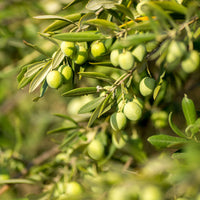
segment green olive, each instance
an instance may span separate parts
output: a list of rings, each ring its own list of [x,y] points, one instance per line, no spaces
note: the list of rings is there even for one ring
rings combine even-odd
[[[157,112],[153,112],[151,116],[151,119],[153,123],[156,128],[162,128],[167,126],[168,122],[168,115],[166,111],[155,111]]]
[[[140,93],[144,96],[148,96],[152,94],[154,90],[155,86],[155,79],[148,77],[143,78],[140,82],[139,85],[139,87]]]
[[[112,142],[117,149],[119,149],[123,148],[126,144],[128,139],[128,134],[127,136],[126,132],[122,131],[118,132],[114,132],[112,135]]]
[[[163,198],[163,197],[162,193],[158,187],[151,185],[152,186],[148,186],[144,188],[141,194],[141,195],[140,199],[143,200],[148,200],[146,199],[151,200],[162,200]]]
[[[68,197],[74,198],[77,197],[77,198],[81,196],[82,192],[83,194],[82,188],[79,183],[78,183],[74,181],[67,183],[66,193]]]
[[[121,51],[117,49],[113,49],[115,50],[112,50],[110,56],[110,60],[113,66],[117,67],[119,64],[119,56],[121,52]]]
[[[61,86],[63,79],[62,81],[62,76],[60,72],[56,70],[52,70],[54,71],[49,72],[46,77],[46,80],[49,87],[54,88],[59,88]]]
[[[127,122],[126,117],[124,114],[125,113],[120,112],[116,112],[112,114],[110,118],[110,122],[111,126],[114,131],[118,131],[124,129],[125,127]]]
[[[142,61],[146,53],[146,49],[145,45],[141,44],[139,45],[132,51],[132,55],[140,62]]]
[[[106,53],[106,49],[104,43],[99,41],[96,41],[92,43],[91,46],[91,53],[94,58],[104,55]]]
[[[104,147],[103,145],[99,140],[95,139],[88,145],[87,149],[88,153],[88,154],[91,158],[98,161],[99,160],[103,157],[104,153]]]
[[[65,65],[63,66],[62,66],[60,70],[64,80],[64,83],[66,83],[70,81],[71,79],[72,81],[73,73],[72,68],[70,66],[66,65]]]
[[[123,111],[126,117],[130,120],[136,121],[140,119],[142,115],[142,110],[140,106],[135,102],[129,102],[127,103],[126,103],[124,107],[124,111]]]
[[[182,61],[181,66],[184,72],[185,71],[187,73],[191,73],[195,71],[199,66],[200,59],[199,58],[199,53],[197,51],[193,50],[194,51],[189,52],[186,58]]]
[[[70,57],[68,56],[72,56],[75,50],[75,43],[73,42],[63,41],[65,42],[62,42],[60,47],[61,47],[62,52],[67,56]]]
[[[84,64],[87,60],[88,56],[88,54],[87,50],[85,46],[81,44],[78,44],[77,49],[77,53],[74,60],[76,64],[80,65]]]
[[[136,97],[134,98],[133,98],[132,102],[134,102],[138,104],[141,108],[142,110],[144,106],[144,101],[140,98]]]
[[[134,62],[134,58],[131,52],[129,51],[126,51],[122,52],[119,56],[119,65],[122,69],[126,70],[130,70],[133,66],[135,61]]]

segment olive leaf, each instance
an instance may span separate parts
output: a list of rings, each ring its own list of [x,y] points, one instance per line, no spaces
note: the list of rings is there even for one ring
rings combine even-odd
[[[101,33],[96,31],[86,31],[84,32],[73,32],[63,33],[52,35],[52,37],[63,41],[80,42],[87,42],[97,40],[102,40],[107,38]]]
[[[51,69],[52,67],[52,61],[48,61],[44,67],[35,75],[31,82],[29,87],[29,91],[30,93],[34,91],[42,82],[46,77],[46,76]]]
[[[73,89],[62,94],[62,96],[68,97],[75,96],[79,96],[84,95],[93,94],[98,92],[96,87],[81,87],[83,88],[79,88]]]
[[[188,143],[188,140],[184,138],[177,137],[166,135],[161,134],[159,135],[154,135],[148,138],[148,141],[153,145],[158,148],[178,148],[187,143]]]
[[[45,33],[50,32],[56,31],[61,29],[71,24],[71,22],[73,23],[79,20],[81,16],[81,13],[77,13],[69,15],[62,17],[66,19],[65,21],[61,20],[57,20],[51,24],[47,27],[45,29],[43,32]]]

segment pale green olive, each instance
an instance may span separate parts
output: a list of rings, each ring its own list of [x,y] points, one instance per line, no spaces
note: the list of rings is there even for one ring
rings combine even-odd
[[[114,131],[118,131],[124,129],[125,127],[127,122],[126,117],[124,114],[125,113],[120,112],[116,112],[112,114],[110,118],[110,122],[111,126]]]
[[[140,62],[142,61],[146,53],[146,49],[145,45],[141,44],[139,45],[132,51],[132,55]]]
[[[91,46],[91,53],[94,58],[99,57],[105,54],[106,53],[106,49],[104,43],[99,41],[96,41],[92,43]]]
[[[155,79],[148,77],[143,78],[140,82],[139,85],[139,87],[140,93],[144,96],[148,96],[152,94],[154,90],[156,82]]]
[[[75,43],[73,42],[63,41],[65,42],[62,42],[60,46],[62,51],[65,55],[69,57],[70,56],[72,56],[75,50]]]
[[[70,66],[66,65],[63,66],[62,65],[60,70],[63,77],[65,83],[70,82],[68,81],[72,80],[73,74],[72,68]]]
[[[66,193],[68,197],[74,198],[76,197],[80,197],[83,192],[82,188],[80,184],[74,181],[67,183]]]
[[[117,67],[119,64],[119,56],[121,52],[119,49],[114,49],[113,51],[112,49],[110,56],[110,60],[113,66]]]
[[[74,59],[74,62],[79,65],[81,65],[85,63],[86,62],[88,57],[88,53],[86,47],[84,45],[78,44],[77,51],[77,53]]]
[[[104,153],[104,147],[103,145],[99,140],[95,139],[88,145],[87,149],[88,153],[88,154],[91,158],[98,161],[99,160],[103,157]]]
[[[122,52],[119,56],[119,65],[122,69],[126,70],[130,70],[133,66],[135,61],[134,62],[134,58],[131,52],[129,51],[124,51],[126,52]]]
[[[60,72],[56,70],[52,70],[54,71],[49,72],[46,77],[46,80],[49,87],[54,88],[59,88],[61,86],[62,82],[62,76]]]
[[[187,73],[191,73],[195,71],[199,67],[200,57],[199,59],[199,54],[196,50],[192,50],[194,51],[189,52],[186,58],[182,61],[181,66],[184,72],[185,71]]]
[[[142,115],[142,110],[140,106],[135,102],[129,102],[125,104],[124,109],[123,111],[126,117],[130,120],[136,121],[140,119]]]

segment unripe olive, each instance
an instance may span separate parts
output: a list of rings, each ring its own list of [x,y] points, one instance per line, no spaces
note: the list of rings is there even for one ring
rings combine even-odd
[[[140,106],[135,102],[129,102],[127,103],[126,103],[124,107],[124,111],[123,111],[126,117],[130,120],[136,121],[140,119],[142,115],[142,110]]]
[[[104,153],[104,147],[103,145],[99,140],[95,139],[88,145],[87,149],[88,153],[88,154],[91,158],[98,161],[99,160],[103,157]]]
[[[184,42],[173,40],[172,40],[170,44],[169,44],[167,57],[166,58],[167,63],[172,63],[177,61],[177,59],[179,59],[185,54],[187,50],[185,45]]]
[[[114,49],[113,51],[112,49],[110,56],[110,60],[113,66],[117,67],[119,64],[119,60],[120,50],[118,49]]]
[[[151,116],[151,119],[153,123],[156,128],[162,128],[166,126],[167,126],[168,120],[168,115],[166,111],[155,111],[157,112],[153,112]]]
[[[94,58],[104,55],[106,53],[106,49],[104,43],[99,41],[96,41],[92,43],[91,46],[91,53]]]
[[[123,148],[126,144],[128,139],[128,135],[123,131],[119,132],[114,132],[112,135],[112,142],[117,149],[119,149]]]
[[[68,56],[72,56],[75,50],[75,43],[73,42],[63,41],[65,42],[62,42],[60,47],[61,47],[62,52],[67,56],[70,57]]]
[[[144,200],[148,200],[146,199],[151,200],[162,200],[163,198],[163,196],[159,188],[155,186],[151,185],[153,186],[148,186],[145,188],[143,190],[141,194],[141,198],[139,199]]]
[[[146,49],[145,45],[141,44],[139,45],[132,51],[132,55],[140,62],[142,61],[146,53]]]
[[[197,51],[193,50],[194,51],[189,52],[186,58],[182,61],[181,66],[183,70],[187,73],[191,73],[195,71],[199,66],[200,59],[199,58],[199,53]]]
[[[72,80],[73,74],[72,68],[70,66],[66,65],[65,65],[63,66],[62,66],[60,70],[62,75],[63,75],[63,78],[65,83],[71,80]]]
[[[62,76],[60,72],[56,70],[52,70],[54,71],[49,72],[46,77],[46,80],[49,87],[53,88],[57,88],[61,86],[62,82]]]
[[[87,60],[88,56],[88,53],[86,47],[80,44],[79,43],[77,53],[74,60],[76,64],[80,65],[84,64]]]
[[[74,198],[76,197],[80,197],[82,193],[83,193],[82,188],[79,183],[78,183],[74,181],[67,183],[66,193],[68,197]]]
[[[126,52],[122,52],[119,56],[119,65],[122,69],[127,70],[131,69],[133,67],[134,63],[134,58],[131,52],[129,51],[124,51]]]
[[[140,93],[144,96],[148,96],[152,94],[155,87],[155,81],[156,83],[155,79],[148,77],[143,78],[140,82],[139,85],[139,87]]]
[[[116,112],[112,114],[110,118],[110,123],[113,130],[116,131],[123,130],[121,129],[125,128],[127,122],[126,115],[125,117],[124,113],[120,112]]]

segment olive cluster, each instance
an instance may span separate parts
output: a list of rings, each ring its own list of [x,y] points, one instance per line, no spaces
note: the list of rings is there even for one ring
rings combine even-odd
[[[168,48],[168,52],[166,57],[166,61],[169,67],[169,69],[173,69],[180,63],[181,63],[181,67],[184,72],[189,74],[190,73],[194,72],[199,66],[200,60],[198,51],[194,50],[187,52],[187,48],[184,42],[175,40],[172,40],[169,45]]]
[[[70,84],[72,81],[73,73],[72,68],[68,65],[63,65],[59,67],[58,70],[53,70],[48,73],[46,77],[46,80],[49,87],[56,89],[60,87],[63,83],[66,84]]]

